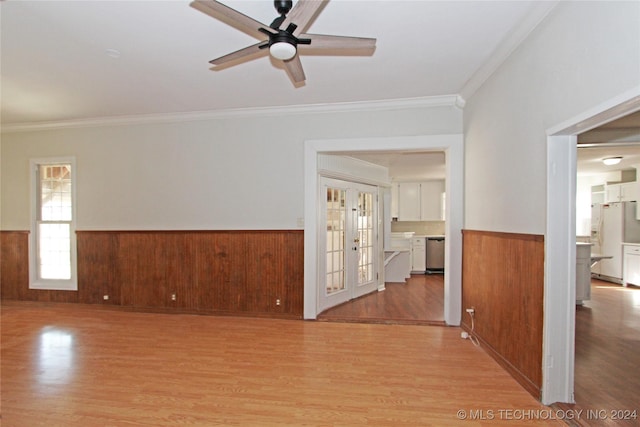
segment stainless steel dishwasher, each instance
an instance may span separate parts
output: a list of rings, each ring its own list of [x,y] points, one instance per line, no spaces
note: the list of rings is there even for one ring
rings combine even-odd
[[[435,273],[444,273],[445,245],[445,240],[444,236],[432,236],[426,238],[426,271],[428,274]]]

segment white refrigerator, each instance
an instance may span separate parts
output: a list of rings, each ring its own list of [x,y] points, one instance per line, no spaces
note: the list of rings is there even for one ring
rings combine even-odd
[[[594,242],[593,252],[612,257],[611,259],[602,259],[592,271],[598,278],[621,284],[623,280],[623,242],[640,243],[640,222],[636,218],[636,202],[613,202],[599,205],[598,211],[599,217],[597,223],[596,230],[592,230],[592,235]]]

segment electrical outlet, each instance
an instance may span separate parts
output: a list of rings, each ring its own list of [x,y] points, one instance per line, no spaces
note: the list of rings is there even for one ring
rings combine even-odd
[[[104,295],[103,298],[104,301],[109,300],[109,295]]]
[[[176,293],[172,293],[171,295],[171,299],[172,301],[176,301]]]

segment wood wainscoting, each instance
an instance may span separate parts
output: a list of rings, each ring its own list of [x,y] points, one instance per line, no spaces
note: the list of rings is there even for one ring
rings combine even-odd
[[[541,398],[542,376],[543,307],[544,287],[544,236],[536,235],[464,230],[463,235],[462,308],[462,327],[469,331],[471,327],[471,318],[465,309],[474,307],[475,313],[474,332],[483,347],[526,389],[537,398]]]
[[[304,263],[303,230],[259,230],[252,231],[77,231],[78,263],[78,291],[46,291],[29,289],[28,244],[29,232],[0,232],[1,250],[0,255],[2,299],[111,305],[155,311],[212,314],[236,314],[296,318],[303,318],[303,269]]]

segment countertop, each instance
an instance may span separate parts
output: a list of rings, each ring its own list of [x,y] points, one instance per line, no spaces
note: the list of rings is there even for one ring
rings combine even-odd
[[[635,246],[640,246],[640,243],[623,242],[622,241],[622,245]]]

